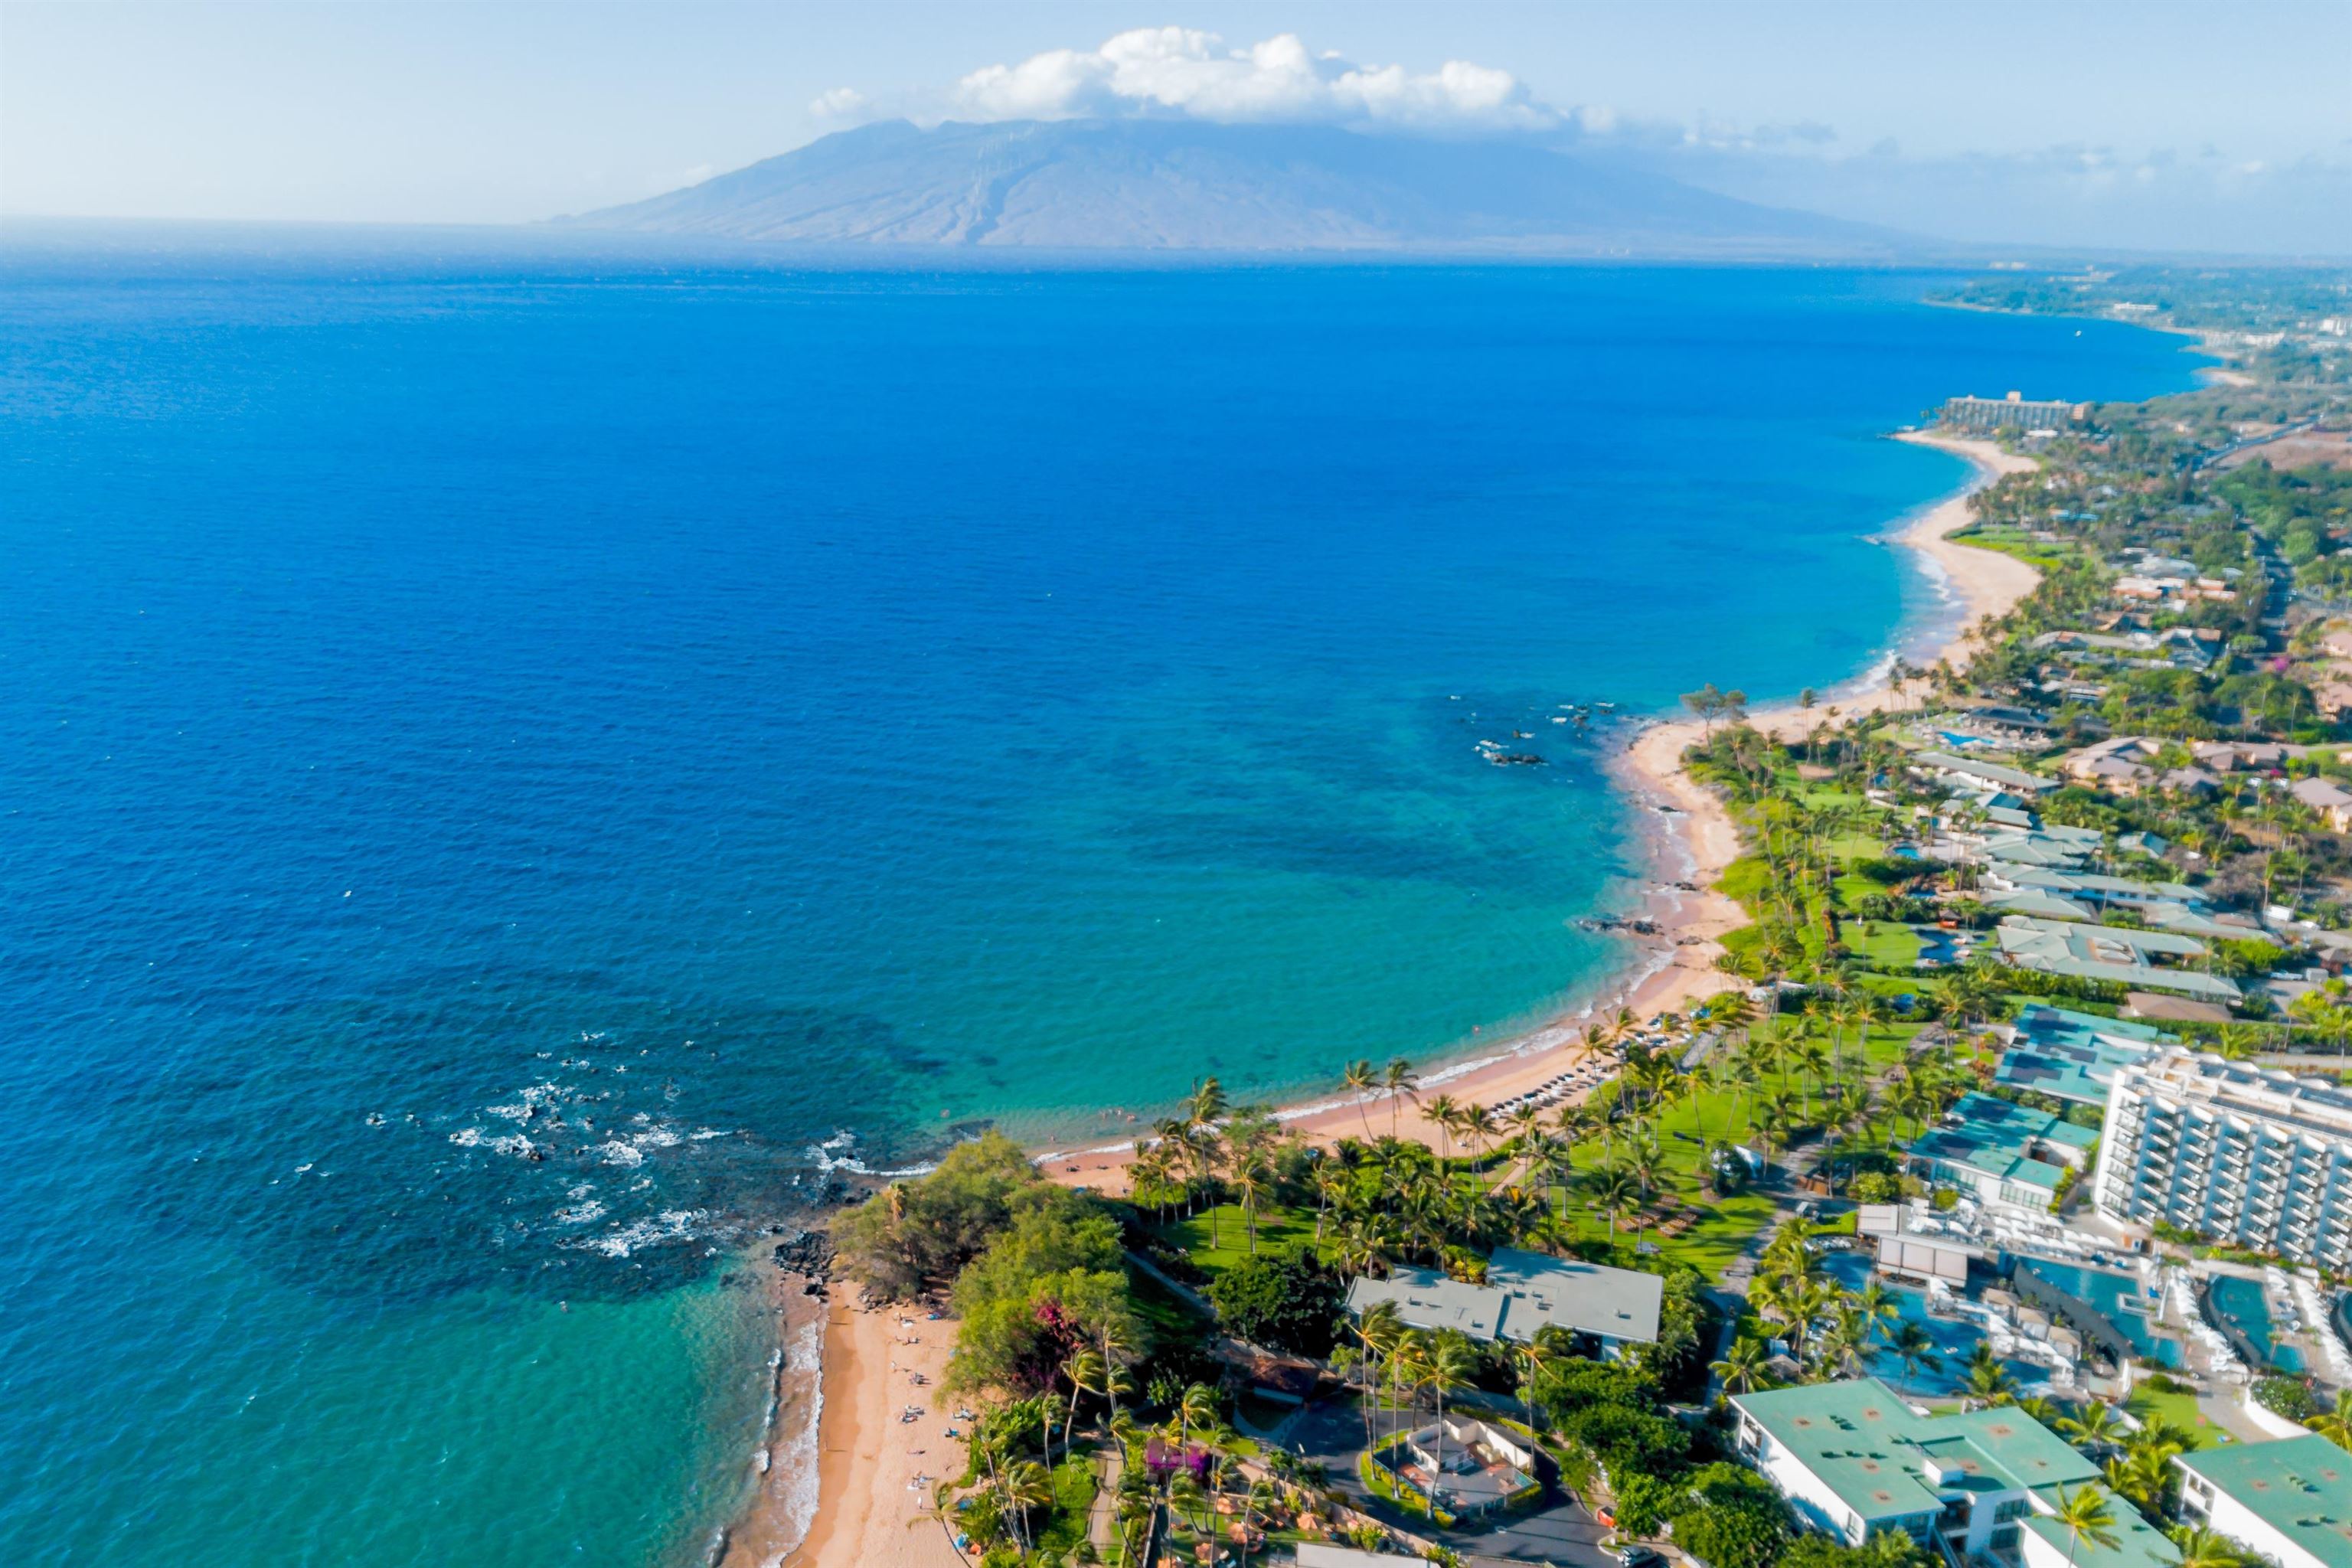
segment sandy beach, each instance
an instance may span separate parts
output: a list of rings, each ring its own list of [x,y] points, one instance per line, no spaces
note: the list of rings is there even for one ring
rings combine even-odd
[[[954,1321],[928,1319],[922,1307],[887,1307],[870,1310],[838,1299],[827,1310],[824,1342],[823,1405],[818,1437],[818,1511],[804,1541],[794,1551],[763,1552],[751,1542],[758,1514],[738,1528],[726,1568],[939,1568],[962,1560],[939,1525],[925,1519],[935,1480],[961,1474],[964,1446],[945,1433],[961,1424],[934,1403],[952,1342]],[[917,1421],[902,1419],[909,1408],[922,1411]]]
[[[798,1568],[943,1564],[958,1559],[936,1529],[908,1529],[926,1503],[929,1489],[908,1490],[912,1477],[951,1466],[961,1450],[941,1436],[950,1423],[906,1377],[910,1367],[936,1379],[945,1361],[951,1325],[896,1310],[867,1312],[837,1304],[831,1311],[825,1347],[818,1519],[805,1544],[785,1560]],[[1640,978],[1528,1036],[1496,1043],[1497,1056],[1425,1074],[1423,1093],[1440,1088],[1455,1100],[1494,1104],[1536,1089],[1571,1064],[1574,1042],[1589,1020],[1627,1006],[1641,1017],[1684,1007],[1742,983],[1715,966],[1722,936],[1745,921],[1738,906],[1712,887],[1740,849],[1736,826],[1718,798],[1683,772],[1680,754],[1700,733],[1696,721],[1651,723],[1613,763],[1626,790],[1656,821],[1657,886],[1643,910],[1661,934],[1639,939]],[[1989,444],[1922,434],[1898,437],[1958,453],[1979,466],[1969,487],[1933,506],[1896,538],[1937,563],[1960,601],[1961,616],[1944,643],[1908,657],[1964,664],[1969,633],[2032,592],[2039,574],[2017,559],[1954,543],[1948,537],[1969,521],[1967,496],[1992,478],[2034,466]],[[1336,1094],[1326,1101],[1285,1111],[1286,1123],[1316,1142],[1375,1133],[1433,1136],[1416,1106]],[[1800,733],[1819,719],[1890,709],[1897,700],[1880,673],[1805,713],[1792,703],[1758,709],[1750,717],[1759,729],[1784,737]],[[1132,1149],[1126,1147],[1041,1158],[1041,1167],[1055,1181],[1120,1192]],[[901,1425],[901,1408],[922,1404],[923,1420]],[[894,1342],[911,1332],[923,1339],[920,1347]]]
[[[1496,1054],[1424,1074],[1423,1094],[1440,1089],[1457,1102],[1497,1103],[1537,1089],[1570,1065],[1575,1040],[1588,1022],[1626,1006],[1642,1018],[1687,1006],[1740,983],[1715,966],[1723,935],[1745,922],[1745,915],[1713,886],[1739,851],[1738,830],[1717,796],[1682,772],[1680,755],[1702,732],[1697,721],[1672,720],[1649,724],[1612,765],[1630,796],[1655,816],[1656,885],[1639,912],[1657,924],[1660,935],[1635,939],[1642,963],[1637,979],[1599,994],[1591,1005],[1527,1035],[1496,1042]],[[1956,543],[1948,537],[1970,521],[1967,498],[1986,482],[2035,465],[1990,443],[1920,432],[1895,437],[1967,457],[1979,469],[1967,486],[1927,509],[1894,538],[1929,558],[1958,599],[1959,614],[1948,635],[1935,646],[1905,650],[1910,661],[1967,663],[1969,638],[1979,625],[2006,612],[2034,587],[2040,574],[2014,557]],[[1286,1123],[1318,1142],[1391,1131],[1432,1140],[1436,1132],[1410,1100],[1400,1107],[1335,1094],[1329,1100],[1285,1110]],[[1791,702],[1759,707],[1749,716],[1759,729],[1786,739],[1821,720],[1889,710],[1898,701],[1882,669],[1834,691],[1809,714]],[[1123,1146],[1054,1155],[1041,1166],[1056,1181],[1120,1192],[1132,1149]]]

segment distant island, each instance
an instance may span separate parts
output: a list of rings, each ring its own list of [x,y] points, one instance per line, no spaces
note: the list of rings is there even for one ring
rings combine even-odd
[[[1449,251],[1541,256],[1756,259],[1883,259],[1914,247],[1891,231],[1735,200],[1660,176],[1521,142],[1387,138],[1320,126],[1213,124],[1192,121],[1099,120],[919,126],[901,121],[867,125],[646,201],[552,220],[562,226],[761,242],[832,245],[1234,252]]]

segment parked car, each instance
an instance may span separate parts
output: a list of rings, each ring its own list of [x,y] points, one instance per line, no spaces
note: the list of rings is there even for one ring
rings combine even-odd
[[[1654,1548],[1638,1544],[1621,1545],[1613,1554],[1621,1568],[1662,1568],[1665,1559]]]

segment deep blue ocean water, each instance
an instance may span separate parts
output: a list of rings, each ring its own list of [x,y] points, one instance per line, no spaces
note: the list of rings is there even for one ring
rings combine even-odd
[[[1036,1139],[1106,1137],[1209,1071],[1246,1095],[1313,1086],[1351,1057],[1457,1053],[1569,1004],[1629,955],[1574,926],[1645,869],[1589,736],[1547,720],[1570,701],[1655,710],[1705,679],[1774,695],[1854,672],[1936,604],[1933,586],[1875,535],[1962,479],[1957,460],[1878,438],[1951,392],[2136,397],[2190,384],[2178,341],[2119,328],[1924,309],[1925,278],[1824,271],[1409,267],[846,272],[515,246],[339,239],[249,252],[163,243],[15,247],[0,287],[0,1028],[16,1071],[0,1194],[0,1562],[136,1564],[626,1564],[688,1562],[742,1492],[763,1389],[761,1305],[736,1261],[746,1227],[791,1213],[829,1152],[904,1163],[989,1120]],[[1478,740],[1544,753],[1549,767],[1486,766]]]

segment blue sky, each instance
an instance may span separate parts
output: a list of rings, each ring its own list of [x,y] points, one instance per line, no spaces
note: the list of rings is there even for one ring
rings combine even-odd
[[[1055,49],[1088,56],[1117,33],[1171,25],[1220,35],[1223,50],[1295,33],[1311,51],[1425,76],[1455,60],[1509,74],[1519,100],[1572,121],[1580,110],[1700,184],[1969,237],[2067,240],[2066,226],[2100,228],[2117,244],[2189,243],[2221,222],[2263,248],[2292,248],[2352,221],[2307,210],[2352,191],[2352,4],[2178,5],[2072,0],[1944,5],[1827,0],[1613,4],[1425,0],[1423,4],[918,3],[710,5],[687,3],[0,5],[0,214],[507,223],[630,200],[791,148],[846,122],[812,110],[824,93],[856,91],[866,113],[955,113],[960,79]]]

